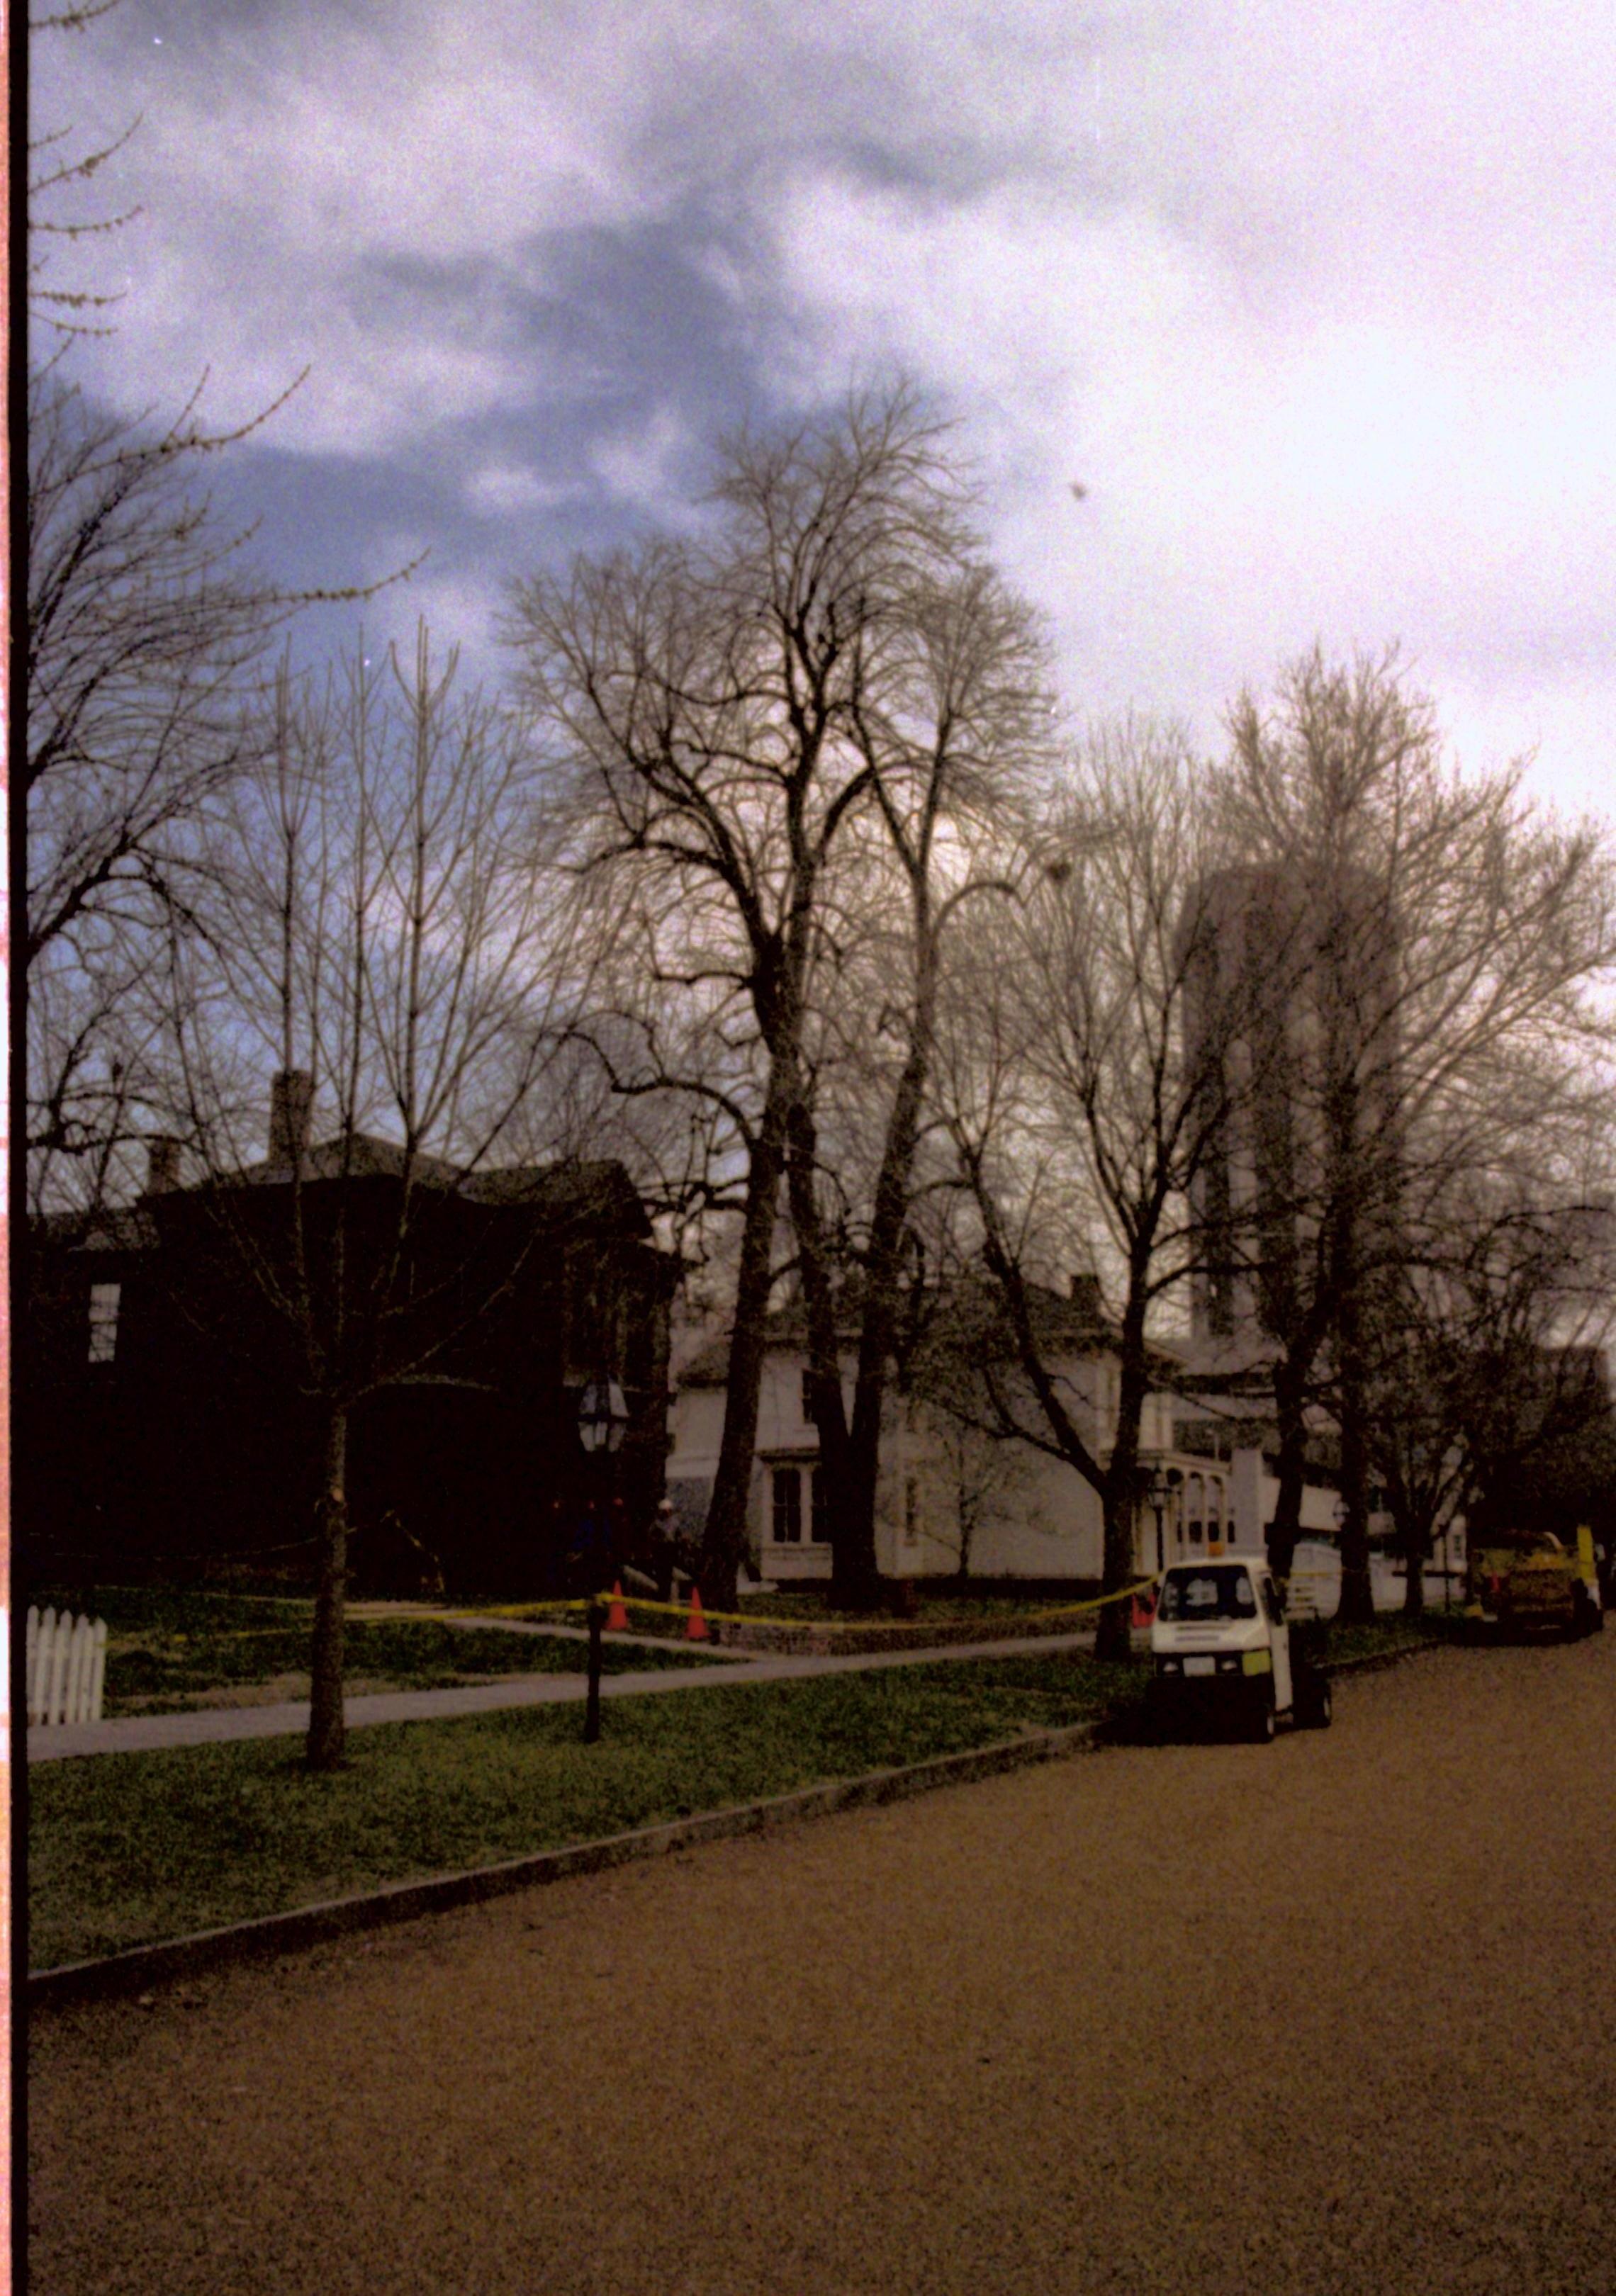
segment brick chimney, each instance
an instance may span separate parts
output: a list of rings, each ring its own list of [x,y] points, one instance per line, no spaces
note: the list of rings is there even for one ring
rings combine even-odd
[[[1070,1273],[1069,1279],[1069,1296],[1070,1302],[1087,1317],[1096,1322],[1102,1319],[1102,1304],[1098,1275],[1091,1270]]]
[[[146,1137],[147,1170],[145,1193],[152,1193],[174,1190],[182,1185],[180,1172],[181,1142],[175,1136],[155,1134]]]
[[[275,1166],[291,1166],[308,1150],[313,1100],[313,1078],[307,1070],[291,1070],[277,1072],[273,1078],[269,1125],[268,1161]]]

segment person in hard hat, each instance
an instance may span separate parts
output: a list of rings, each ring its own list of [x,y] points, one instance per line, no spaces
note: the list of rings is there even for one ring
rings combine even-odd
[[[659,1601],[665,1603],[671,1601],[678,1545],[673,1502],[665,1496],[657,1507],[652,1529],[652,1559]]]

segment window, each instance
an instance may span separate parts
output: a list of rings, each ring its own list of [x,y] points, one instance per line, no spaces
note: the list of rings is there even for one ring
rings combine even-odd
[[[813,1543],[830,1544],[827,1491],[821,1470],[815,1466],[810,1472],[810,1535]]]
[[[796,1467],[775,1468],[773,1473],[773,1538],[775,1544],[800,1544],[802,1537],[800,1473]]]
[[[1191,1473],[1186,1487],[1186,1537],[1188,1544],[1198,1546],[1202,1544],[1203,1481],[1200,1473]]]
[[[111,1363],[115,1358],[121,1286],[116,1283],[103,1283],[90,1286],[88,1310],[88,1362],[93,1363]]]
[[[800,1374],[800,1415],[803,1425],[811,1427],[816,1425],[814,1392],[814,1382],[812,1371],[805,1368]]]
[[[918,1482],[915,1477],[908,1476],[905,1485],[904,1523],[904,1544],[909,1547],[920,1544],[921,1533]]]
[[[1165,1621],[1189,1622],[1202,1620],[1251,1619],[1258,1616],[1258,1603],[1250,1576],[1243,1567],[1215,1564],[1203,1568],[1169,1570],[1163,1582],[1159,1615]]]
[[[1208,1477],[1206,1482],[1206,1537],[1209,1542],[1221,1541],[1223,1536],[1222,1512],[1222,1483],[1220,1478]]]
[[[807,1542],[817,1545],[831,1544],[827,1489],[819,1466],[787,1464],[774,1467],[771,1472],[771,1537],[774,1544],[796,1546],[805,1542],[804,1520],[807,1516]]]

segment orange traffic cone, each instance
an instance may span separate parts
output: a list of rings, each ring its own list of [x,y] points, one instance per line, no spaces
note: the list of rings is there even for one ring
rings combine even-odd
[[[690,1610],[685,1638],[693,1641],[710,1639],[710,1632],[704,1619],[699,1587],[692,1585],[690,1595]]]
[[[620,1578],[614,1582],[611,1602],[604,1623],[606,1630],[628,1628],[629,1622],[628,1612],[624,1603]]]

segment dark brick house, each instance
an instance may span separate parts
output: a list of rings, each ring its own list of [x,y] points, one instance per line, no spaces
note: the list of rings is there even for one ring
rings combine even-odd
[[[456,1174],[370,1136],[310,1147],[291,1162],[273,1134],[267,1161],[205,1185],[181,1185],[172,1148],[154,1143],[147,1191],[127,1210],[37,1223],[31,1235],[27,1326],[20,1355],[18,1526],[24,1567],[38,1578],[189,1574],[226,1563],[274,1578],[309,1571],[326,1407],[309,1370],[308,1316],[328,1356],[339,1340],[356,1372],[347,1432],[351,1575],[358,1591],[409,1591],[440,1576],[450,1595],[521,1595],[558,1587],[585,1509],[610,1507],[619,1554],[639,1553],[662,1487],[667,1440],[668,1314],[675,1264],[656,1248],[643,1204],[619,1164],[586,1161]],[[581,1391],[597,1380],[619,1383],[629,1423],[615,1459],[587,1454],[577,1423]],[[292,1299],[299,1277],[310,1303],[301,1325]]]

